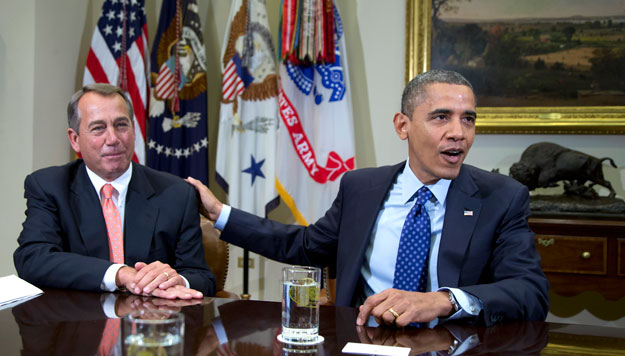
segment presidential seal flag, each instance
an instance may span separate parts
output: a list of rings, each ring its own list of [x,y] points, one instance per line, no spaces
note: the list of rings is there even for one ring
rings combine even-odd
[[[101,15],[93,34],[83,78],[83,85],[95,83],[106,83],[119,86],[126,94],[132,103],[134,114],[133,119],[136,139],[133,160],[142,164],[146,162],[145,144],[146,126],[146,112],[149,86],[147,74],[149,70],[147,58],[148,45],[147,34],[147,27],[143,0],[124,1],[118,0],[107,0],[103,3]]]
[[[282,127],[279,133],[277,165],[276,170],[278,191],[283,200],[291,210],[297,222],[305,226],[317,220],[329,209],[338,191],[340,178],[344,172],[354,169],[355,162],[352,114],[344,36],[338,9],[328,0],[333,16],[329,17],[322,10],[328,7],[319,5],[323,0],[303,0],[303,13],[313,13],[315,9],[319,9],[317,18],[298,26],[296,21],[288,20],[296,17],[297,9],[293,10],[293,0],[284,0],[281,44],[310,43],[302,40],[304,35],[318,37],[312,28],[316,31],[331,29],[334,41],[334,55],[323,54],[324,42],[319,40],[309,47],[320,49],[312,52],[299,50],[300,58],[294,58],[295,49],[290,55],[282,46],[281,53],[285,59],[280,66],[280,82],[279,109]],[[295,34],[295,40],[286,39],[284,33]],[[332,18],[333,24],[322,23],[324,19]],[[311,22],[322,24],[312,26]]]
[[[191,176],[201,180],[204,184],[208,184],[208,150],[207,107],[206,90],[207,86],[205,53],[198,7],[195,0],[165,0],[162,4],[158,28],[151,54],[152,67],[151,80],[152,85],[151,92],[147,163],[151,167],[162,171],[166,171],[184,178]]]
[[[225,36],[222,54],[222,90],[216,166],[216,180],[228,195],[229,205],[260,216],[264,216],[279,203],[275,187],[275,152],[279,120],[278,115],[278,85],[274,49],[268,25],[266,9],[263,0],[235,0],[232,4],[227,32]]]

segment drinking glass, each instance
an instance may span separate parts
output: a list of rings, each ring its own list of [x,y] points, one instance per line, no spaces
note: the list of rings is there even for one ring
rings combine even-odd
[[[282,313],[282,332],[280,340],[286,343],[314,344],[324,339],[318,335],[319,323],[319,302],[321,270],[315,267],[288,266],[283,268],[282,272],[283,278]]]
[[[129,314],[123,318],[122,337],[124,342],[123,347],[124,355],[130,356],[151,355],[183,356],[184,332],[184,315],[175,311],[157,310],[141,310]]]

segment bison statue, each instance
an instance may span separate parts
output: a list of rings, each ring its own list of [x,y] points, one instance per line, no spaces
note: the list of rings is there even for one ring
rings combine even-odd
[[[609,182],[604,179],[602,167],[603,161],[608,161],[614,168],[618,167],[610,157],[599,158],[549,142],[543,142],[530,145],[522,154],[520,161],[510,167],[510,176],[525,185],[531,190],[538,188],[558,186],[558,182],[563,181],[568,182],[564,185],[579,187],[584,186],[586,182],[591,182],[589,189],[594,185],[599,185],[609,189],[611,198],[615,197],[616,193]]]

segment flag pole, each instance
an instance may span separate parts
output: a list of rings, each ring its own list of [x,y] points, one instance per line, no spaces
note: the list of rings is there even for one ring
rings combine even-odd
[[[241,294],[241,298],[245,300],[246,300],[250,299],[251,295],[249,293],[249,252],[246,248],[243,251],[243,293]]]

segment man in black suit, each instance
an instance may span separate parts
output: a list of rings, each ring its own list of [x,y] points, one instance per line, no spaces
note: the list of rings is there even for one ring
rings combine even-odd
[[[150,295],[166,298],[198,298],[215,293],[215,280],[204,259],[196,196],[193,188],[179,178],[131,162],[134,151],[135,135],[132,106],[120,88],[106,84],[92,84],[74,94],[68,106],[68,137],[72,148],[83,157],[63,166],[40,169],[25,179],[26,217],[14,256],[16,269],[21,278],[39,286],[97,291],[110,291],[125,289],[135,294]],[[108,198],[114,204],[115,223],[122,229],[110,228],[103,214],[103,207]],[[116,235],[123,241],[120,258],[113,258],[117,245],[112,242]],[[105,197],[104,189],[112,187],[112,198]]]
[[[323,218],[307,227],[285,225],[262,219],[220,203],[207,188],[194,179],[187,179],[199,190],[208,215],[222,231],[221,239],[279,261],[301,265],[330,266],[336,273],[337,294],[335,304],[361,306],[357,324],[364,325],[371,314],[380,323],[404,326],[414,322],[427,322],[437,319],[466,319],[490,325],[505,320],[521,319],[544,320],[548,310],[548,283],[540,267],[540,261],[528,223],[529,209],[529,194],[526,187],[506,176],[487,172],[463,163],[474,140],[476,115],[476,100],[470,83],[457,72],[433,70],[417,76],[405,87],[401,111],[393,117],[394,128],[399,138],[408,141],[408,160],[394,166],[362,169],[346,173],[342,179],[337,197]],[[417,253],[409,255],[408,266],[399,264],[399,249],[417,223],[407,223],[419,217],[428,222],[429,232],[415,247],[426,251],[425,274],[401,274],[417,263]],[[418,289],[404,290],[394,286],[400,278],[423,281]],[[433,194],[422,203],[415,203],[417,193],[426,188]],[[413,207],[418,208],[416,214],[410,212]]]

